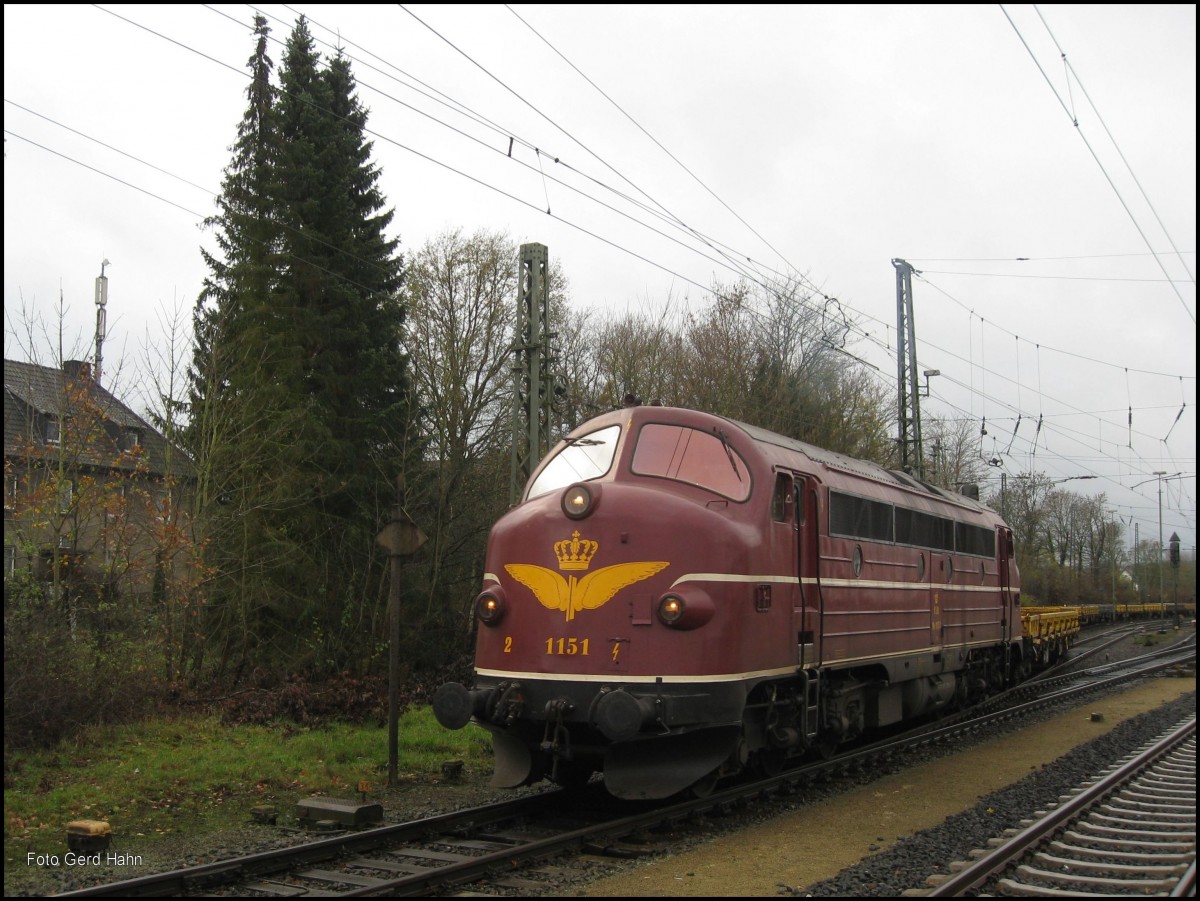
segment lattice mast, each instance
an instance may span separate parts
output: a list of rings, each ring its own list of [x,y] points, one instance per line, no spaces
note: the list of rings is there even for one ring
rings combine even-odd
[[[518,292],[513,365],[514,395],[510,503],[516,503],[535,467],[551,446],[551,416],[554,386],[549,326],[548,248],[544,245],[532,243],[520,246],[520,275]]]
[[[899,444],[902,470],[924,481],[925,477],[919,403],[919,389],[911,277],[914,268],[903,259],[892,259],[896,271],[897,315],[898,402]]]

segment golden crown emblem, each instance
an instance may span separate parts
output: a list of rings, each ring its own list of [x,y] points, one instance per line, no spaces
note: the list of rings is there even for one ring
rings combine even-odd
[[[580,533],[576,529],[570,539],[565,539],[554,544],[554,550],[558,560],[558,565],[561,570],[586,570],[598,549],[598,541],[580,538]]]

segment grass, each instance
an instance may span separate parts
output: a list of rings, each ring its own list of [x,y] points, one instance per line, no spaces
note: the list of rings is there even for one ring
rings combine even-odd
[[[141,724],[93,728],[51,750],[5,754],[5,859],[24,858],[27,852],[62,852],[66,823],[78,819],[106,819],[123,834],[150,837],[194,829],[199,822],[207,831],[246,822],[249,807],[258,804],[284,805],[314,794],[355,798],[360,781],[370,782],[373,791],[386,785],[388,749],[387,728],[336,723],[309,728],[291,724],[224,726],[213,715],[151,720]],[[454,732],[438,726],[428,706],[409,710],[399,721],[398,782],[432,779],[439,774],[443,760],[462,759],[468,769],[491,768],[490,738],[477,726]]]

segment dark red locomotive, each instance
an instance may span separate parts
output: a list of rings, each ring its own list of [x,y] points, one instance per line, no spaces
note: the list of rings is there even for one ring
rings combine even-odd
[[[994,511],[978,502],[925,484],[911,477],[733,421],[691,410],[647,406],[614,411],[581,425],[543,460],[528,484],[523,501],[495,524],[490,537],[482,592],[474,603],[478,626],[474,687],[446,684],[434,696],[434,712],[445,727],[460,728],[473,720],[494,734],[495,786],[515,786],[547,778],[570,785],[602,770],[607,791],[622,798],[660,798],[687,789],[700,791],[749,765],[769,772],[811,750],[827,751],[864,733],[998,688],[1022,674],[1019,584],[1010,530]]]

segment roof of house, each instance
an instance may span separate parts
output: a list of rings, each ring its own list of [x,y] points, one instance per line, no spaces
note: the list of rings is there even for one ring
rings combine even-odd
[[[89,364],[76,361],[66,361],[61,369],[4,359],[5,402],[4,407],[4,450],[6,458],[24,455],[26,447],[45,447],[47,443],[43,422],[80,414],[85,400],[73,390],[82,386],[104,422],[108,443],[84,450],[79,459],[81,464],[111,469],[134,469],[137,458],[121,452],[123,439],[130,429],[135,431],[150,473],[161,475],[166,473],[168,465],[176,476],[185,475],[191,463],[179,448],[171,448],[166,438],[145,420],[93,379]]]

